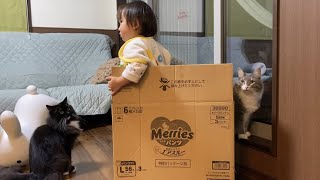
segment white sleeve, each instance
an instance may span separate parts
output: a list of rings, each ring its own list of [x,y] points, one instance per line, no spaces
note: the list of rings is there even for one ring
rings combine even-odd
[[[147,51],[148,51],[148,47],[146,45],[142,40],[137,39],[127,44],[124,48],[122,54],[121,52],[122,57],[120,57],[121,60],[127,63],[131,63],[136,62],[146,64],[150,62],[151,60],[149,59]]]
[[[143,75],[148,66],[147,64],[137,63],[138,62],[133,62],[128,64],[122,74],[123,77],[132,82],[137,83],[138,83],[140,79]]]

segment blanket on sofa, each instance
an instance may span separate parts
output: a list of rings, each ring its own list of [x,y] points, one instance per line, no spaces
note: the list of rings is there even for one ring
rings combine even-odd
[[[106,85],[91,85],[89,81],[99,66],[106,60],[111,58],[111,49],[114,43],[109,36],[100,34],[72,33],[48,33],[44,34],[32,33],[1,32],[0,35],[0,80],[0,113],[5,110],[12,110],[16,102],[21,96],[25,94],[25,88],[29,85],[34,85],[38,87],[41,92],[61,101],[66,96],[68,96],[69,103],[74,106],[76,111],[80,114],[90,115],[91,114],[102,114],[107,112],[111,105],[111,97]]]

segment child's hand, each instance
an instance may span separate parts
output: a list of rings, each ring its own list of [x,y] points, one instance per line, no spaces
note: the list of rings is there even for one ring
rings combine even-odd
[[[110,76],[106,78],[108,81],[108,85],[110,92],[111,90],[111,95],[115,95],[119,90],[121,90],[122,87],[130,83],[130,81],[121,76],[117,77],[113,76]]]

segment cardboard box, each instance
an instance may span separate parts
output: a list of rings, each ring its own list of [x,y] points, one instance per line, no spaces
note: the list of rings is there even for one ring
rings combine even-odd
[[[113,146],[114,180],[220,180],[225,179],[234,180],[234,111],[232,81],[232,64],[222,64],[220,65],[193,65],[171,66],[149,67],[140,83],[128,86],[113,97],[112,107],[113,115]],[[113,68],[113,75],[120,75],[124,68]]]

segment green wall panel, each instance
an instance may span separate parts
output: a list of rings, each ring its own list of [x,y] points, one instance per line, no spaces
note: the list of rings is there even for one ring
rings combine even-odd
[[[19,31],[26,32],[27,30],[27,22],[28,24],[27,17],[27,9],[26,0],[0,0],[0,31]]]

